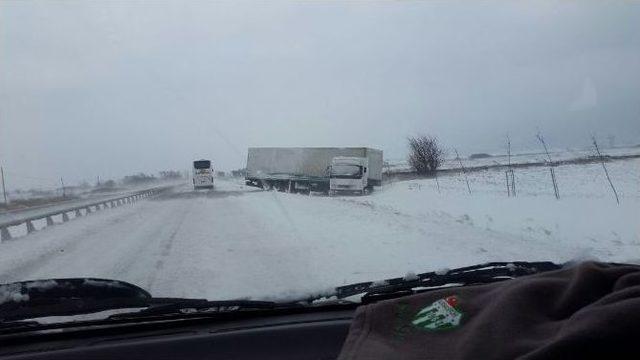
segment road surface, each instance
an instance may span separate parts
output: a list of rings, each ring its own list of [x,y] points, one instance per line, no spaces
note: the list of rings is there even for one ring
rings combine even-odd
[[[288,299],[327,292],[333,287],[349,283],[400,276],[408,273],[494,261],[557,259],[581,251],[571,244],[552,245],[548,242],[474,225],[462,218],[441,214],[414,213],[374,201],[377,197],[324,197],[261,191],[247,187],[239,182],[218,181],[214,190],[194,190],[185,185],[151,199],[99,212],[8,241],[0,243],[0,283],[24,280],[67,277],[94,277],[124,280],[145,288],[155,296],[225,299],[239,298]]]

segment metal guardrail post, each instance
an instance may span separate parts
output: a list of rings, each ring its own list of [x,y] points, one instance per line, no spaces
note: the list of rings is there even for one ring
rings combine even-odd
[[[54,224],[53,220],[51,216],[47,216],[46,218],[46,222],[47,226],[53,226]]]
[[[0,229],[0,241],[10,240],[12,238],[10,233],[7,227],[3,227],[1,228]]]
[[[35,231],[35,228],[31,220],[27,220],[26,223],[27,233],[31,233]]]
[[[68,222],[69,220],[69,216],[68,218],[67,212],[63,212],[62,215],[62,221],[64,222]]]
[[[82,215],[81,211],[79,210],[81,209],[76,209],[75,212],[75,217],[81,217]]]
[[[87,215],[93,212],[94,211],[92,211],[90,206],[86,206],[86,215]]]

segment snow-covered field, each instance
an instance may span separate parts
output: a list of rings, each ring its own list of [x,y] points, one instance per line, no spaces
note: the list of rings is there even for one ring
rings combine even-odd
[[[492,154],[488,158],[468,159],[466,155],[460,154],[464,166],[469,168],[502,165],[507,165],[509,161],[508,157],[503,154]],[[568,149],[551,151],[550,156],[553,161],[567,161],[571,160],[582,159],[596,155],[595,151],[591,148],[587,149]],[[517,152],[512,154],[510,161],[513,164],[525,164],[544,163],[549,159],[544,152]],[[607,156],[633,156],[640,155],[640,147],[636,146],[632,147],[622,147],[602,149],[602,155]],[[388,166],[384,170],[397,172],[410,171],[410,167],[405,159],[387,159]],[[459,162],[455,157],[455,153],[448,151],[447,157],[442,165],[441,169],[456,169],[460,167]]]
[[[621,196],[621,205],[616,204],[599,165],[579,165],[563,166],[556,168],[561,196],[559,201],[552,196],[548,171],[542,167],[516,170],[518,197],[507,198],[503,172],[490,170],[470,174],[472,194],[468,194],[461,176],[440,177],[440,193],[431,179],[390,183],[368,196],[310,196],[262,191],[244,186],[241,181],[218,180],[215,191],[194,191],[186,185],[154,199],[103,211],[0,244],[0,282],[61,277],[96,277],[120,279],[139,285],[157,296],[202,297],[213,299],[226,299],[242,297],[265,298],[289,298],[327,291],[333,287],[354,282],[401,276],[408,272],[419,272],[491,261],[536,260],[568,261],[573,259],[596,258],[607,261],[640,262],[640,159],[608,163],[612,178]]]

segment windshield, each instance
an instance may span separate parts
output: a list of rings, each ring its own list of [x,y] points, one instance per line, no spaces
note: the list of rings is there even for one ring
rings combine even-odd
[[[588,259],[626,263],[640,260],[640,1],[439,1],[230,1],[57,1],[0,1],[0,285],[33,279],[90,278],[124,281],[147,291],[152,297],[221,300],[238,299],[284,301],[331,296],[336,287],[499,261],[564,262]],[[26,293],[0,294],[0,303],[24,301]]]
[[[208,169],[211,167],[211,163],[212,162],[203,160],[201,161],[195,161],[194,164],[194,168],[197,169]]]
[[[360,178],[362,175],[362,167],[355,165],[333,165],[331,168],[331,177],[340,178],[340,177],[351,178]]]

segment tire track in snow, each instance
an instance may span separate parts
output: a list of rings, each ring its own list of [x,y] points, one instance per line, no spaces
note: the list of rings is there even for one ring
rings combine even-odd
[[[175,241],[178,232],[182,226],[186,217],[191,211],[192,207],[188,207],[187,211],[182,212],[180,219],[169,236],[164,242],[161,247],[162,251],[160,255],[162,257],[156,261],[152,274],[149,280],[146,284],[145,289],[151,289],[156,281],[157,275],[164,268],[165,259],[169,257]]]

